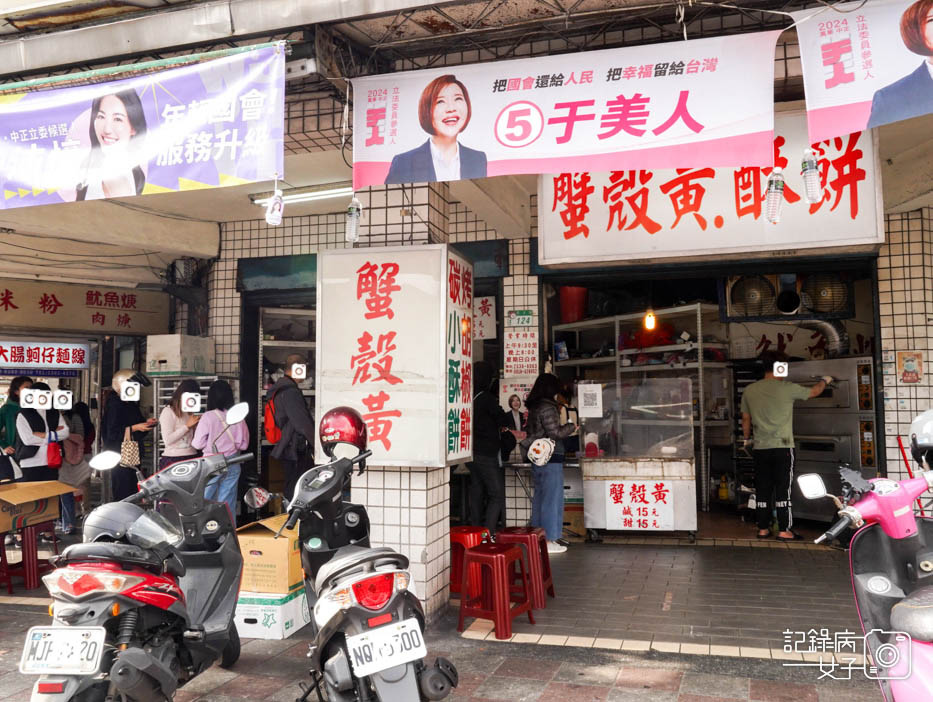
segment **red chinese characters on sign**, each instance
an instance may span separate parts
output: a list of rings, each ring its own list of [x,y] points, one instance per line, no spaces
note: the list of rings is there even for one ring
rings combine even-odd
[[[88,289],[85,293],[85,306],[96,308],[102,307],[111,308],[118,308],[130,310],[137,310],[137,295],[133,293],[118,293],[114,291],[110,291],[102,292],[97,289]]]
[[[364,316],[367,320],[382,317],[394,319],[394,313],[391,308],[392,302],[392,293],[402,290],[396,282],[396,278],[399,272],[399,267],[397,263],[384,263],[380,267],[367,262],[357,270],[357,300],[363,299],[367,310]]]
[[[8,311],[11,309],[19,309],[17,305],[13,303],[13,293],[8,289],[4,289],[2,293],[0,293],[0,306],[4,311]]]
[[[63,305],[54,294],[44,293],[40,298],[38,304],[41,311],[46,314],[55,314]]]
[[[672,485],[669,481],[646,482],[637,481],[631,482],[607,482],[606,500],[607,518],[607,529],[672,530],[674,526],[674,506],[672,496]]]
[[[845,196],[848,201],[850,218],[855,219],[858,212],[858,183],[865,180],[867,176],[866,171],[858,165],[864,154],[861,149],[856,148],[860,132],[811,145],[817,156],[817,160],[824,196],[819,202],[810,205],[810,214],[819,210],[825,202],[833,201],[829,211],[835,211]],[[829,151],[830,145],[839,155],[832,159]]]
[[[74,345],[42,345],[0,341],[0,363],[7,367],[15,367],[19,365],[26,367],[44,366],[64,368],[81,368],[86,366],[86,347]]]
[[[701,179],[715,178],[715,172],[711,167],[697,170],[687,169],[676,169],[678,176],[660,186],[661,192],[668,195],[675,212],[676,217],[670,228],[676,228],[682,217],[689,214],[694,216],[701,229],[705,230],[707,225],[706,220],[700,213],[703,198],[706,192],[706,187],[702,184],[694,181]]]
[[[613,171],[610,175],[610,185],[603,188],[603,202],[609,205],[609,218],[606,231],[611,231],[613,224],[613,220],[617,222],[618,231],[635,229],[640,226],[650,234],[656,234],[662,227],[647,215],[649,190],[645,185],[654,177],[651,172],[643,170],[630,170],[628,171]],[[628,223],[629,214],[625,214],[625,204],[632,213],[632,222]]]
[[[552,206],[552,211],[556,211],[558,204],[563,204],[564,208],[559,212],[565,228],[564,239],[571,239],[581,234],[586,238],[589,234],[589,228],[584,222],[585,217],[589,213],[588,196],[594,192],[594,188],[590,184],[590,173],[564,173],[554,178],[554,196]]]
[[[397,350],[395,329],[374,335],[365,329],[357,341],[357,353],[350,358],[349,367],[354,373],[352,384],[384,384],[388,388],[404,383],[403,379],[392,373],[393,352]],[[384,263],[380,266],[367,262],[357,270],[357,288],[356,299],[364,303],[364,318],[368,320],[380,318],[393,319],[392,294],[402,289],[395,281],[399,271],[399,264],[392,262]],[[391,449],[391,435],[393,421],[402,417],[402,411],[386,407],[392,396],[381,388],[362,398],[362,402],[368,411],[362,415],[367,424],[370,442],[380,442],[387,451]]]

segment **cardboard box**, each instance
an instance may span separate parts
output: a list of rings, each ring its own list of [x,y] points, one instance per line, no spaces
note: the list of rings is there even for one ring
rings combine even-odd
[[[273,537],[287,519],[286,513],[276,516],[240,527],[237,531],[240,548],[244,561],[241,583],[241,590],[252,592],[287,594],[297,585],[302,584],[302,571],[300,559],[298,527],[293,530],[284,530],[278,540]]]
[[[178,334],[170,335],[151,335],[147,337],[146,358],[146,373],[151,376],[200,375],[212,375],[215,371],[215,341],[208,337],[197,337]]]
[[[73,492],[74,488],[58,481],[39,481],[14,483],[0,485],[0,533],[57,519],[59,515],[59,495]]]
[[[586,530],[584,524],[583,504],[567,504],[564,509],[563,528],[567,531],[572,532],[573,535],[582,538],[586,536]]]
[[[289,637],[310,622],[310,612],[307,602],[304,587],[300,586],[285,594],[271,593],[240,592],[235,613],[235,622],[239,636],[243,638],[268,639],[282,640]]]

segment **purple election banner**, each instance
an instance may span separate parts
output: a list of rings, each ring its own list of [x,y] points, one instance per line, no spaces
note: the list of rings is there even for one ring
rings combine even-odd
[[[284,46],[274,45],[203,62],[114,81],[0,97],[0,177],[3,193],[0,208],[9,209],[44,204],[222,187],[283,177],[284,99]]]

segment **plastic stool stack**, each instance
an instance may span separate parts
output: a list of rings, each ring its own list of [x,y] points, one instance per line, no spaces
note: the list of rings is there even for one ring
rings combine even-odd
[[[535,624],[532,611],[531,592],[523,549],[517,544],[484,543],[466,550],[464,559],[458,631],[463,631],[465,617],[473,617],[493,620],[497,640],[510,639],[512,635],[512,619],[527,612],[530,624]],[[472,586],[468,571],[475,565],[481,568],[481,583],[479,591]]]
[[[483,527],[459,526],[450,528],[451,560],[451,572],[450,589],[451,593],[460,593],[463,569],[463,563],[466,550],[479,545],[489,539],[489,530]],[[471,583],[474,593],[480,590],[480,571],[478,567],[473,567],[471,575]]]
[[[527,558],[532,599],[533,609],[544,609],[546,605],[546,596],[556,597],[555,593],[547,548],[547,539],[544,529],[533,527],[510,527],[497,532],[497,543],[508,544],[517,544],[523,547]]]

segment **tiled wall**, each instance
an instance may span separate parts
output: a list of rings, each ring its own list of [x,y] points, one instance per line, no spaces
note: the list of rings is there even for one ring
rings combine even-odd
[[[933,316],[933,211],[926,208],[910,212],[887,215],[886,220],[887,241],[879,253],[878,265],[883,385],[885,389],[885,438],[888,475],[897,479],[908,477],[897,441],[899,434],[909,451],[909,424],[920,413],[933,407],[933,365],[933,338],[928,329],[928,322]],[[915,385],[898,385],[895,360],[897,351],[923,351],[925,366],[922,381]]]

